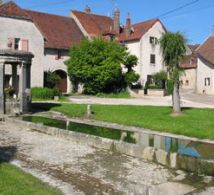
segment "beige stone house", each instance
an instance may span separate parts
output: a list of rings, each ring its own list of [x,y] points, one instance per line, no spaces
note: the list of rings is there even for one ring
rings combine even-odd
[[[197,78],[197,89],[196,87],[197,93],[203,94],[214,95],[214,31],[211,36],[203,43],[201,45],[197,50],[198,55],[198,59]]]
[[[197,51],[196,51],[199,46],[198,44],[194,45],[188,45],[187,48],[187,54],[185,58],[180,66],[180,67],[184,69],[184,71],[182,75],[181,76],[180,81],[180,85],[181,89],[183,89],[195,91],[196,89],[197,70]]]

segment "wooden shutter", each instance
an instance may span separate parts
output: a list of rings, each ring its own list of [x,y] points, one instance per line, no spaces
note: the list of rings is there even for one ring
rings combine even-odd
[[[15,48],[15,38],[8,38],[8,47],[14,50]]]
[[[24,51],[28,52],[29,50],[29,49],[28,46],[29,48],[28,44],[28,40],[25,39],[21,39],[21,50]]]

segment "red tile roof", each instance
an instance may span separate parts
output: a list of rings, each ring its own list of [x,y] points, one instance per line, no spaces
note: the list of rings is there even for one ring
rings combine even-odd
[[[121,42],[123,41],[127,41],[138,40],[146,33],[147,33],[150,28],[159,21],[165,30],[166,31],[165,27],[163,25],[159,19],[153,19],[151,20],[150,20],[143,22],[132,25],[133,31],[129,36],[126,36],[125,32],[122,32],[118,37]]]
[[[197,68],[197,52],[196,52],[198,47],[201,45],[197,44],[195,45],[188,45],[188,46],[190,49],[192,53],[193,54],[189,55],[185,56],[185,57],[181,65],[179,66],[182,68],[186,69]]]
[[[78,27],[73,19],[69,17],[60,16],[51,14],[43,13],[27,10],[25,11],[31,16],[33,21],[38,28],[46,39],[45,46],[45,48],[69,49],[72,45],[80,43],[84,37],[82,33]]]
[[[197,52],[199,55],[200,56],[214,65],[214,36],[210,36],[197,50]]]
[[[87,14],[87,13],[74,10],[71,10],[72,14],[75,15],[83,27],[86,31],[91,37],[102,36],[102,34],[108,31],[112,28],[113,24],[113,22],[112,18],[105,16],[98,15],[92,14]]]
[[[8,16],[18,18],[27,19],[31,19],[31,17],[27,14],[25,10],[22,9],[13,2],[11,0],[10,2],[0,5],[0,17],[1,15],[4,16]]]
[[[92,37],[96,36],[100,36],[104,34],[108,34],[108,32],[111,32],[113,27],[113,20],[112,18],[100,15],[88,14],[84,12],[76,11],[75,10],[71,12],[77,17],[77,18],[81,24],[88,34]],[[134,31],[132,32],[130,36],[127,37],[125,33],[125,30],[121,28],[121,33],[118,35],[117,36],[118,40],[122,42],[125,41],[138,40],[153,26],[156,22],[160,22],[164,29],[166,30],[165,28],[159,19],[152,19],[154,20],[150,20],[136,24],[132,25]]]

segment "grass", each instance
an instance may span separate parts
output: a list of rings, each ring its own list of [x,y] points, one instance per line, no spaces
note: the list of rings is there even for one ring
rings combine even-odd
[[[39,180],[35,178],[29,174],[25,173],[21,170],[18,168],[10,164],[6,163],[1,163],[0,166],[0,194],[3,195],[30,195],[28,194],[35,195],[60,195],[61,193],[54,189],[48,186],[47,186]]]
[[[120,124],[132,126],[143,127],[149,129],[158,131],[184,135],[198,138],[203,139],[214,139],[214,109],[203,109],[189,108],[183,109],[183,115],[176,117],[170,116],[172,109],[169,107],[138,106],[108,105],[92,105],[92,109],[95,113],[93,119],[102,121],[119,123]],[[39,108],[56,111],[60,112],[72,117],[84,117],[86,112],[86,105],[70,104],[34,104],[34,108]]]

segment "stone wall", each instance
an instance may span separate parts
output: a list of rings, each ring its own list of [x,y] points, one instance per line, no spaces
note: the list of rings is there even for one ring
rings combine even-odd
[[[180,169],[191,172],[194,172],[198,174],[204,174],[214,176],[214,162],[192,157],[187,156],[176,153],[171,152],[167,152],[161,149],[155,149],[154,147],[150,147],[142,145],[132,144],[121,141],[117,141],[113,140],[80,133],[56,128],[52,127],[48,127],[41,124],[37,124],[29,122],[25,122],[17,119],[11,118],[7,118],[6,121],[14,123],[16,125],[22,125],[24,128],[36,131],[50,135],[59,137],[74,141],[82,142],[94,147],[102,149],[111,150],[114,152],[117,152],[136,157],[146,160],[155,162],[173,169]]]

